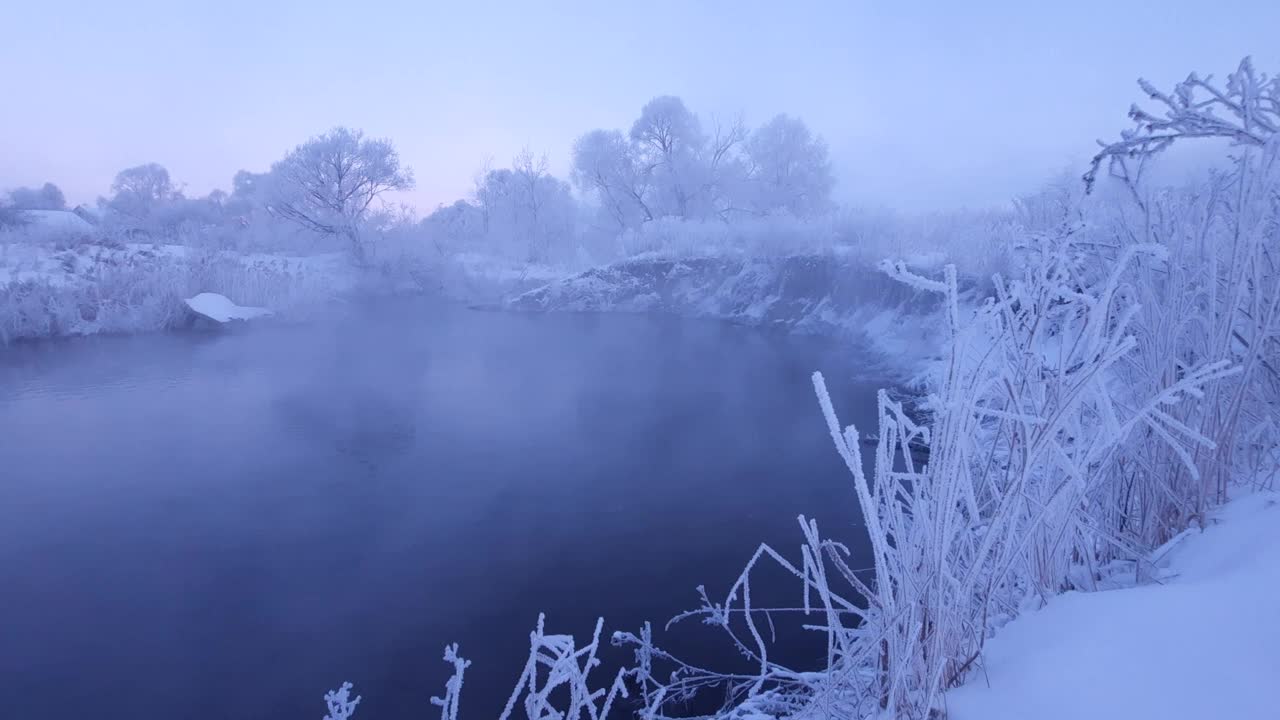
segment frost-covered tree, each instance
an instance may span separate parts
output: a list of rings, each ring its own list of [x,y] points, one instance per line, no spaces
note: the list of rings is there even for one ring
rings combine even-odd
[[[467,248],[480,240],[484,234],[484,220],[482,211],[475,205],[464,200],[459,200],[450,205],[439,207],[420,222],[420,226],[428,241],[441,256],[452,255]]]
[[[834,182],[825,142],[812,134],[803,121],[785,114],[779,114],[751,134],[745,144],[748,167],[750,202],[755,211],[766,214],[782,211],[801,217],[824,211],[830,207],[830,196]]]
[[[735,155],[745,135],[740,122],[725,125],[716,124],[711,135],[704,133],[700,121],[678,97],[661,95],[647,103],[627,134],[609,130],[593,130],[580,137],[574,145],[571,177],[574,183],[597,200],[601,213],[621,230],[660,218],[703,219],[723,215],[732,204],[727,191],[736,184],[728,178],[742,171]]]
[[[298,146],[272,166],[269,207],[276,214],[320,235],[340,237],[348,243],[359,262],[365,262],[367,253],[360,231],[372,205],[387,192],[412,189],[414,182],[411,168],[401,166],[397,151],[389,140],[365,138],[363,131],[337,127]]]
[[[256,173],[245,170],[240,170],[234,175],[232,183],[232,191],[227,202],[234,203],[241,202],[247,204],[257,204],[264,200],[264,194],[270,179],[269,173]]]
[[[781,114],[751,134],[739,117],[731,122],[712,122],[709,133],[679,97],[661,96],[648,101],[628,133],[596,129],[579,137],[573,148],[572,181],[597,202],[600,213],[621,230],[662,218],[689,220],[731,219],[743,215],[765,215],[784,211],[801,218],[829,210],[833,180],[826,146],[800,119]]]
[[[716,121],[701,154],[705,171],[701,174],[702,183],[701,191],[709,213],[726,220],[743,211],[749,173],[749,167],[743,151],[748,134],[742,119],[738,117],[727,123]]]
[[[660,96],[651,100],[642,108],[640,116],[633,124],[629,136],[642,171],[650,178],[654,193],[654,201],[659,205],[661,214],[688,218],[694,210],[703,176],[700,154],[706,140],[697,117],[688,109],[680,98],[672,96]]]
[[[575,141],[572,153],[571,178],[580,190],[595,196],[602,214],[606,216],[621,230],[655,218],[653,209],[649,207],[649,177],[640,167],[631,145],[620,131],[596,129],[584,134]]]
[[[9,206],[19,210],[66,210],[65,196],[58,186],[50,182],[46,182],[41,188],[23,187],[15,188],[9,192]]]
[[[156,163],[149,163],[121,170],[116,176],[111,187],[112,196],[105,203],[106,209],[135,228],[142,228],[162,206],[182,197],[181,193],[174,185],[166,168]]]
[[[567,183],[550,175],[545,157],[536,158],[526,150],[514,159],[512,168],[487,171],[476,187],[476,200],[482,216],[485,235],[497,249],[524,255],[527,260],[543,262],[549,259],[554,245],[572,236],[576,207]]]

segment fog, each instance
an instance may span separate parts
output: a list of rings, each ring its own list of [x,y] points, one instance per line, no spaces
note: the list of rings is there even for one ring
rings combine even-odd
[[[914,210],[1004,205],[1010,197],[1089,157],[1094,140],[1115,134],[1141,75],[1164,85],[1194,69],[1227,71],[1246,53],[1268,68],[1279,60],[1271,32],[1280,14],[1270,2],[1232,2],[1212,6],[1179,0],[1154,11],[1146,3],[917,3],[909,6],[835,2],[696,4],[658,1],[624,7],[591,3],[390,3],[368,11],[332,3],[221,3],[195,8],[158,2],[98,3],[76,0],[53,12],[28,2],[7,9],[0,65],[7,68],[6,105],[23,109],[0,116],[0,189],[57,180],[74,204],[94,201],[121,168],[159,161],[193,195],[223,188],[237,170],[263,171],[288,147],[339,124],[395,140],[406,163],[420,170],[418,187],[401,198],[423,213],[467,195],[477,170],[488,161],[502,164],[525,148],[548,157],[555,175],[566,178],[572,141],[591,127],[626,127],[644,101],[659,95],[678,95],[703,116],[743,116],[754,126],[782,111],[797,115],[830,143],[840,201]]]

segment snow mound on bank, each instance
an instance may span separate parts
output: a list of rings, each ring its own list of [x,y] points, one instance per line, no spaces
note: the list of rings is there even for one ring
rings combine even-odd
[[[1236,718],[1241,720],[1280,717],[1275,688],[1280,679],[1280,615],[1275,608],[1280,591],[1280,493],[1259,493],[1235,499],[1215,514],[1215,522],[1204,531],[1189,533],[1160,560],[1162,583],[1096,593],[1070,593],[1052,599],[1045,608],[1006,625],[986,646],[984,672],[976,672],[968,684],[947,694],[948,720],[1063,720]]]
[[[195,313],[220,323],[224,323],[236,320],[249,320],[260,317],[271,315],[271,311],[265,308],[238,306],[225,296],[215,293],[204,292],[185,300],[185,304]]]

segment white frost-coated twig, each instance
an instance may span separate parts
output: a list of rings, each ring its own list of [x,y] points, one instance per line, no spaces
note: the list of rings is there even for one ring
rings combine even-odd
[[[441,708],[441,720],[457,720],[459,704],[465,670],[470,666],[471,662],[462,658],[458,654],[458,644],[454,643],[445,647],[443,661],[453,664],[454,672],[446,683],[446,690],[444,698],[436,697],[429,698],[431,703]]]
[[[604,619],[598,619],[590,644],[577,649],[572,635],[547,635],[544,630],[545,616],[540,614],[535,630],[530,635],[530,653],[525,668],[500,716],[500,720],[510,719],[522,695],[524,713],[527,720],[574,720],[581,718],[600,720],[607,717],[616,699],[628,697],[624,681],[625,673],[621,669],[608,689],[590,689],[589,674],[600,662],[596,656]],[[568,692],[567,706],[559,709],[550,696],[561,687]],[[540,680],[540,670],[546,673]]]
[[[1225,138],[1238,145],[1260,147],[1269,142],[1280,128],[1280,77],[1270,77],[1255,70],[1250,57],[1244,57],[1235,72],[1229,74],[1224,85],[1215,85],[1212,76],[1202,78],[1193,72],[1170,93],[1159,90],[1147,80],[1139,80],[1139,86],[1148,97],[1162,108],[1153,112],[1133,104],[1128,114],[1136,126],[1123,132],[1119,141],[1099,143],[1103,148],[1094,158],[1084,180],[1089,188],[1093,185],[1102,164],[1109,161],[1112,174],[1126,178],[1134,178],[1125,164],[1126,159],[1141,159],[1159,153],[1176,141],[1209,138]]]
[[[357,705],[361,702],[361,697],[350,698],[350,693],[353,688],[352,683],[344,682],[339,689],[327,692],[324,698],[327,708],[327,712],[323,720],[347,720],[353,716]]]

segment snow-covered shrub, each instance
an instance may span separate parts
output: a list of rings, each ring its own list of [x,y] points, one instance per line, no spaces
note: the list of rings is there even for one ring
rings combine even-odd
[[[1104,145],[1087,178],[1092,184],[1105,161],[1120,199],[1094,209],[1091,226],[1085,228],[1095,245],[1095,261],[1101,265],[1135,243],[1158,243],[1168,251],[1168,262],[1143,266],[1131,284],[1141,306],[1137,324],[1140,350],[1119,372],[1123,385],[1149,393],[1179,380],[1188,365],[1207,359],[1227,359],[1241,369],[1238,374],[1207,389],[1205,397],[1177,409],[1176,420],[1214,441],[1185,457],[1171,455],[1167,444],[1138,445],[1124,470],[1125,480],[1113,504],[1131,541],[1145,548],[1161,543],[1226,499],[1227,486],[1238,476],[1256,477],[1275,459],[1280,433],[1280,272],[1276,258],[1280,237],[1280,80],[1257,73],[1247,57],[1220,87],[1193,74],[1167,94],[1141,81],[1149,98],[1165,107],[1161,117],[1135,106],[1130,113],[1137,126],[1114,143]],[[1180,188],[1153,187],[1145,178],[1158,153],[1174,144],[1208,139],[1229,139],[1239,152],[1225,169],[1211,173],[1207,180]]]
[[[1225,361],[1204,361],[1186,366],[1180,378],[1149,394],[1116,392],[1114,368],[1135,353],[1134,323],[1139,306],[1124,278],[1139,256],[1160,257],[1160,246],[1132,246],[1122,253],[1109,274],[1090,277],[1086,251],[1069,235],[1037,239],[1022,279],[1011,283],[996,278],[996,293],[969,322],[961,321],[953,271],[939,289],[950,297],[951,351],[924,423],[917,425],[882,393],[874,482],[863,476],[857,431],[840,429],[819,377],[818,392],[834,438],[853,475],[874,549],[876,572],[867,620],[857,632],[878,646],[876,694],[882,707],[909,717],[926,717],[942,690],[957,684],[979,658],[983,641],[1000,619],[1013,617],[1031,597],[1043,598],[1074,586],[1081,574],[1096,579],[1095,561],[1114,554],[1099,551],[1115,540],[1116,528],[1100,524],[1113,515],[1097,499],[1111,496],[1113,463],[1134,435],[1152,431],[1180,455],[1211,442],[1176,421],[1168,410],[1231,371]],[[928,463],[918,466],[910,451],[916,444],[928,450]],[[933,283],[904,274],[903,279],[930,287]]]

